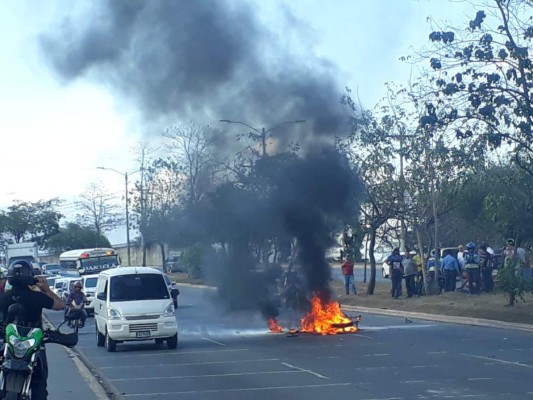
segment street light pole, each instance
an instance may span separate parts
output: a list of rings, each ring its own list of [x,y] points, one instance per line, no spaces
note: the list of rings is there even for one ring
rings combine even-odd
[[[126,209],[125,207],[126,215],[126,227],[127,249],[127,256],[128,266],[132,265],[131,264],[131,260],[130,239],[130,235],[129,228],[130,230],[129,219],[129,207],[128,186],[128,173],[126,172],[124,173],[125,181],[125,195]]]
[[[285,121],[278,124],[266,130],[263,126],[260,130],[244,122],[240,121],[237,121],[222,119],[218,121],[231,124],[238,124],[243,125],[247,127],[256,132],[261,141],[262,151],[262,158],[265,158],[267,156],[266,147],[266,142],[267,134],[283,125],[290,124],[306,123],[306,120],[299,120]]]
[[[127,258],[128,267],[131,265],[131,252],[130,239],[130,235],[129,228],[130,230],[129,219],[129,204],[128,181],[128,172],[123,173],[119,171],[112,168],[103,167],[99,166],[97,169],[105,170],[109,170],[119,174],[124,177],[125,187],[125,202],[126,224]],[[132,174],[142,170],[138,170],[131,173]]]
[[[399,139],[400,148],[399,152],[400,158],[400,173],[401,205],[402,209],[400,219],[400,250],[405,252],[406,248],[406,240],[407,232],[404,213],[405,213],[405,187],[404,164],[404,138],[416,137],[416,135],[406,135],[403,129],[400,129],[400,133],[397,135],[386,135],[391,138]]]

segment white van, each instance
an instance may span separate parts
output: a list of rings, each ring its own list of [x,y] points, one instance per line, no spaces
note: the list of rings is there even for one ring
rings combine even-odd
[[[80,277],[62,277],[57,279],[56,280],[54,286],[52,290],[54,292],[64,301],[66,301],[69,294],[75,282],[80,280]]]
[[[178,340],[176,316],[171,294],[165,282],[163,273],[157,269],[146,267],[121,267],[101,272],[98,277],[94,307],[97,345],[106,347],[109,352],[116,351],[116,344],[126,341],[134,341],[155,339],[156,343],[166,342],[170,349],[176,349]]]
[[[87,300],[85,307],[88,316],[94,315],[94,303],[98,274],[92,274],[90,275],[84,275],[81,277],[82,289],[86,296]]]

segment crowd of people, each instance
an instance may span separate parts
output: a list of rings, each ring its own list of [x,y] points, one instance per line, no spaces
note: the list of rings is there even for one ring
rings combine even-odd
[[[395,248],[385,261],[389,268],[389,274],[391,281],[391,297],[397,299],[402,297],[404,281],[407,298],[425,294],[424,276],[428,281],[428,287],[437,287],[439,292],[465,291],[477,296],[483,292],[491,293],[494,289],[494,270],[500,268],[511,268],[524,278],[532,278],[531,263],[524,249],[516,246],[514,239],[508,239],[501,253],[497,254],[488,244],[484,243],[478,246],[472,242],[452,248],[434,250],[427,256],[425,266],[423,264],[421,255],[414,250],[408,250],[401,252],[399,248]],[[347,257],[342,264],[341,268],[344,279],[345,294],[357,294],[354,276],[354,261],[348,252]]]

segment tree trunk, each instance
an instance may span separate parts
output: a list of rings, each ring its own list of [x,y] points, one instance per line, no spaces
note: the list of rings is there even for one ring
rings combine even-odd
[[[374,293],[376,281],[376,262],[375,258],[374,251],[376,240],[376,233],[377,235],[376,229],[372,226],[370,233],[370,243],[368,248],[368,252],[370,261],[371,272],[370,273],[370,278],[367,289],[367,295],[373,295]]]
[[[147,248],[146,243],[144,239],[144,236],[141,231],[141,239],[142,257],[142,266],[146,267],[147,252]],[[164,259],[163,257],[163,261],[164,263]]]
[[[165,253],[165,248],[164,243],[160,242],[158,242],[159,246],[160,246],[160,250],[162,259],[162,267],[164,272],[166,273],[166,270],[164,265],[166,256]]]

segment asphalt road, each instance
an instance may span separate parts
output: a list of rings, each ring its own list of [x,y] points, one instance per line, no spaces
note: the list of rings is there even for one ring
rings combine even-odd
[[[118,344],[116,353],[107,353],[105,349],[96,346],[93,320],[89,318],[87,326],[80,332],[79,349],[127,399],[252,399],[256,400],[289,399],[323,400],[328,399],[370,399],[374,400],[411,399],[533,399],[533,335],[524,332],[413,320],[396,317],[364,315],[359,334],[324,336],[303,334],[293,337],[268,332],[264,322],[259,316],[245,313],[227,314],[211,303],[212,290],[180,286],[178,313],[179,341],[178,350],[169,350],[163,345],[147,342]],[[53,321],[60,321],[61,313],[47,313]],[[286,323],[286,316],[280,322]]]

